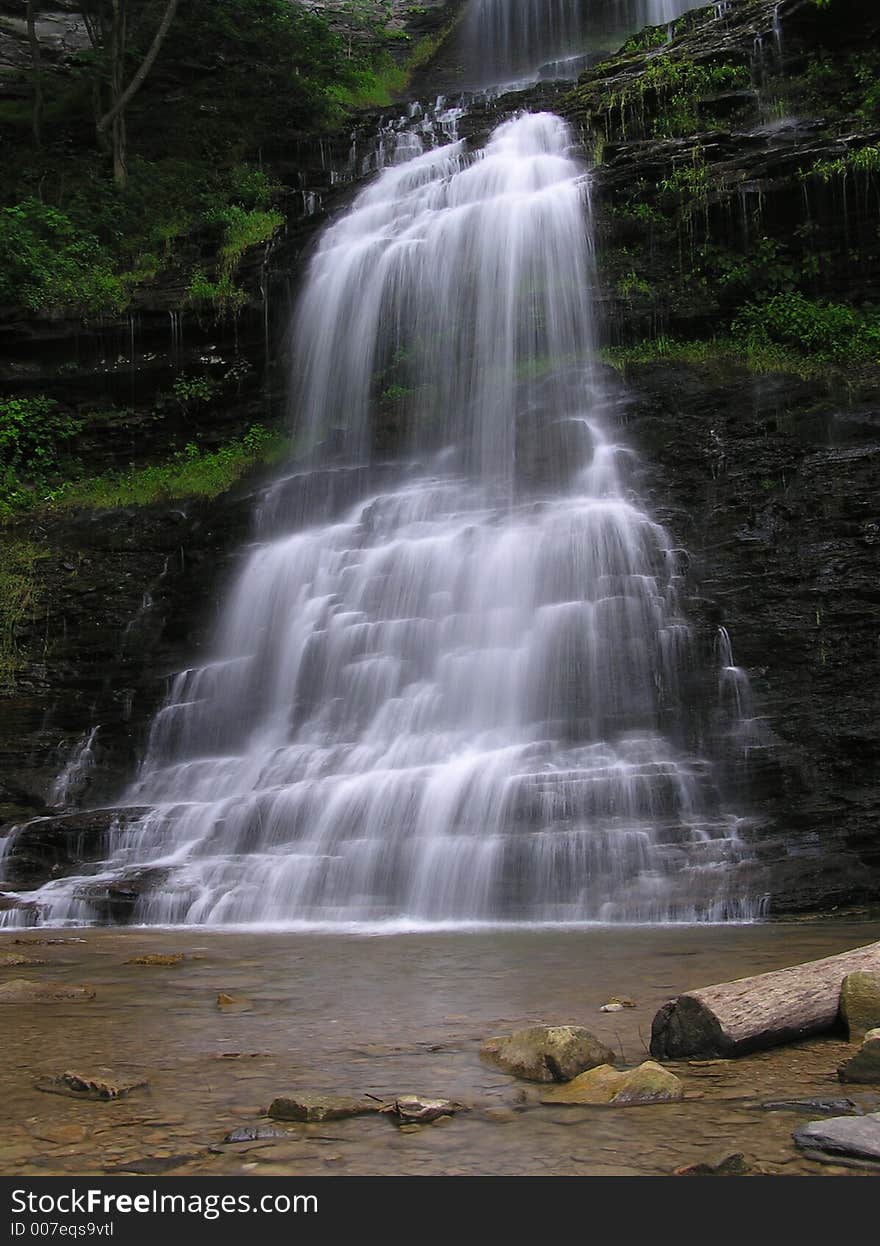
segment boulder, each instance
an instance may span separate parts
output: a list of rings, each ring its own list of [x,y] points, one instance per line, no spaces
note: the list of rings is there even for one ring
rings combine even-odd
[[[574,1026],[534,1026],[515,1032],[511,1035],[491,1038],[485,1041],[480,1049],[480,1059],[501,1071],[522,1079],[541,1083],[566,1082],[597,1066],[614,1064],[615,1054],[586,1029]]]
[[[273,1119],[300,1122],[320,1122],[338,1120],[379,1112],[383,1106],[380,1100],[318,1092],[305,1091],[274,1099],[268,1110],[268,1115]]]
[[[541,1103],[549,1105],[596,1105],[629,1106],[680,1101],[684,1096],[683,1085],[677,1076],[653,1061],[647,1061],[632,1070],[619,1071],[606,1064],[585,1072],[566,1084],[548,1089],[541,1094]]]
[[[880,1027],[867,1032],[859,1052],[838,1069],[838,1075],[841,1081],[852,1083],[875,1084],[880,1085]]]
[[[71,1071],[66,1071],[58,1075],[36,1079],[34,1084],[36,1089],[46,1093],[51,1093],[86,1100],[110,1101],[126,1097],[136,1090],[146,1088],[149,1084],[144,1080],[118,1079],[111,1074],[84,1074]]]
[[[11,980],[0,985],[0,1004],[21,1004],[93,1000],[96,992],[90,987],[82,985],[67,985],[60,983],[45,983],[21,978]]]
[[[864,971],[854,971],[844,978],[841,989],[840,1002],[841,1016],[847,1024],[851,1041],[861,1041],[870,1030],[880,1026],[880,972]]]
[[[880,1112],[862,1116],[848,1116],[813,1122],[803,1126],[792,1134],[797,1146],[808,1152],[816,1152],[824,1156],[838,1156],[880,1162]]]

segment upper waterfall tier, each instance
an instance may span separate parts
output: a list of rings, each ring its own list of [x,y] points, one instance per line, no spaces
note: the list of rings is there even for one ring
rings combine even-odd
[[[648,26],[669,23],[690,9],[697,7],[696,0],[470,0],[465,16],[460,47],[468,80],[476,85],[489,86],[535,76],[562,78],[574,77],[580,70],[583,56],[614,46],[629,34]]]
[[[547,364],[590,360],[592,348],[587,180],[583,169],[569,155],[570,137],[562,120],[549,114],[535,114],[501,126],[483,151],[469,155],[462,142],[431,149],[389,169],[325,235],[311,267],[295,326],[297,349],[294,384],[311,445],[334,436],[336,447],[358,462],[368,458],[377,378],[394,392],[395,418],[416,452],[454,444],[463,453],[462,467],[479,478],[509,484],[515,467],[516,414],[538,401],[555,417],[572,413]]]

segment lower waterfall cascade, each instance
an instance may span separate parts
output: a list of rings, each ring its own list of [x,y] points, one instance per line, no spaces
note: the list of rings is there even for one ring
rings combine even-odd
[[[110,857],[91,872],[51,881],[32,896],[46,922],[93,922],[97,897],[121,879],[148,880],[134,906],[134,922],[211,924],[564,922],[750,919],[762,905],[746,886],[751,861],[741,815],[727,807],[711,749],[738,747],[735,717],[755,718],[725,632],[717,644],[721,674],[699,645],[681,607],[684,554],[637,498],[633,454],[614,432],[613,407],[594,371],[590,178],[563,120],[540,112],[499,124],[483,149],[406,129],[387,167],[325,231],[312,259],[295,321],[294,388],[306,458],[266,493],[258,513],[256,539],[218,621],[214,660],[176,676],[125,804],[149,811],[115,830]],[[377,451],[377,386],[392,393],[395,462]],[[698,705],[706,688],[714,688],[718,705]]]

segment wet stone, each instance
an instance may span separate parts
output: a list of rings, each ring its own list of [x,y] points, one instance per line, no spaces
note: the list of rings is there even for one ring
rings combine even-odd
[[[481,1060],[515,1077],[541,1083],[567,1082],[591,1068],[615,1062],[614,1053],[586,1029],[574,1026],[536,1026],[517,1031],[508,1036],[493,1037],[485,1041],[479,1050]]]
[[[673,1073],[652,1061],[647,1061],[636,1068],[619,1072],[607,1064],[588,1071],[566,1084],[546,1090],[541,1094],[541,1103],[551,1105],[590,1105],[631,1106],[680,1101],[684,1094],[682,1083]]]
[[[843,981],[841,991],[841,1014],[848,1027],[850,1041],[862,1041],[870,1030],[880,1026],[880,973],[863,971],[857,971],[847,975]]]
[[[798,1147],[807,1152],[819,1152],[828,1155],[880,1162],[880,1112],[860,1117],[842,1117],[812,1122],[795,1131],[793,1137]]]
[[[382,1107],[381,1111],[392,1116],[397,1122],[405,1124],[418,1123],[431,1123],[445,1117],[451,1119],[456,1113],[464,1110],[463,1105],[444,1099],[429,1099],[414,1095],[405,1095]]]
[[[788,1111],[810,1113],[826,1113],[830,1114],[848,1112],[858,1112],[857,1105],[847,1098],[829,1099],[787,1099],[767,1101],[760,1104],[761,1109],[768,1111]]]
[[[384,1105],[379,1100],[315,1092],[301,1092],[289,1096],[276,1098],[269,1107],[268,1114],[272,1119],[299,1122],[317,1122],[340,1120],[379,1112]]]

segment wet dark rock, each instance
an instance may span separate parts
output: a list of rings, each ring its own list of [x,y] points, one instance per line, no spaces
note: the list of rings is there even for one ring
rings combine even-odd
[[[702,1176],[742,1176],[755,1175],[758,1170],[748,1161],[742,1153],[735,1153],[714,1162],[699,1162],[674,1169],[673,1175],[681,1177]]]
[[[749,674],[756,707],[768,734],[746,754],[732,742],[725,750],[720,775],[727,801],[755,819],[741,831],[755,858],[744,870],[739,890],[767,896],[770,913],[801,913],[880,900],[880,787],[877,783],[880,732],[873,692],[880,680],[876,554],[859,539],[880,492],[880,427],[840,423],[848,408],[846,397],[786,375],[760,377],[734,366],[696,366],[659,362],[626,370],[626,434],[642,454],[642,484],[658,513],[689,553],[690,613],[705,655],[710,659],[721,622],[732,636],[735,659]]]
[[[38,919],[38,910],[35,903],[18,896],[0,893],[0,912],[15,913],[18,920],[17,924],[27,926],[35,925]]]
[[[486,1063],[515,1077],[540,1083],[565,1082],[596,1066],[615,1063],[614,1053],[586,1029],[574,1026],[535,1026],[515,1032],[511,1035],[489,1038],[480,1047],[480,1058]]]
[[[69,872],[71,867],[86,862],[98,861],[109,855],[115,835],[150,811],[146,808],[128,807],[37,818],[10,829],[7,838],[7,850],[2,866],[7,884],[26,887],[36,885]]]
[[[75,892],[75,898],[89,905],[96,921],[114,925],[125,924],[132,920],[138,902],[142,896],[160,887],[167,876],[167,871],[160,868],[145,868],[113,880],[98,880],[78,886]]]
[[[797,1146],[808,1153],[815,1152],[827,1156],[841,1156],[880,1162],[880,1112],[858,1117],[844,1117],[810,1123],[795,1131],[793,1136]]]
[[[821,1113],[831,1114],[849,1112],[855,1113],[859,1111],[855,1103],[848,1099],[843,1098],[833,1099],[820,1099],[788,1099],[765,1101],[760,1105],[761,1109],[768,1111],[787,1111],[808,1113],[812,1114]]]
[[[109,1175],[119,1175],[130,1174],[151,1176],[173,1171],[199,1158],[204,1152],[199,1152],[182,1153],[169,1156],[147,1157],[103,1168],[103,1172]]]

